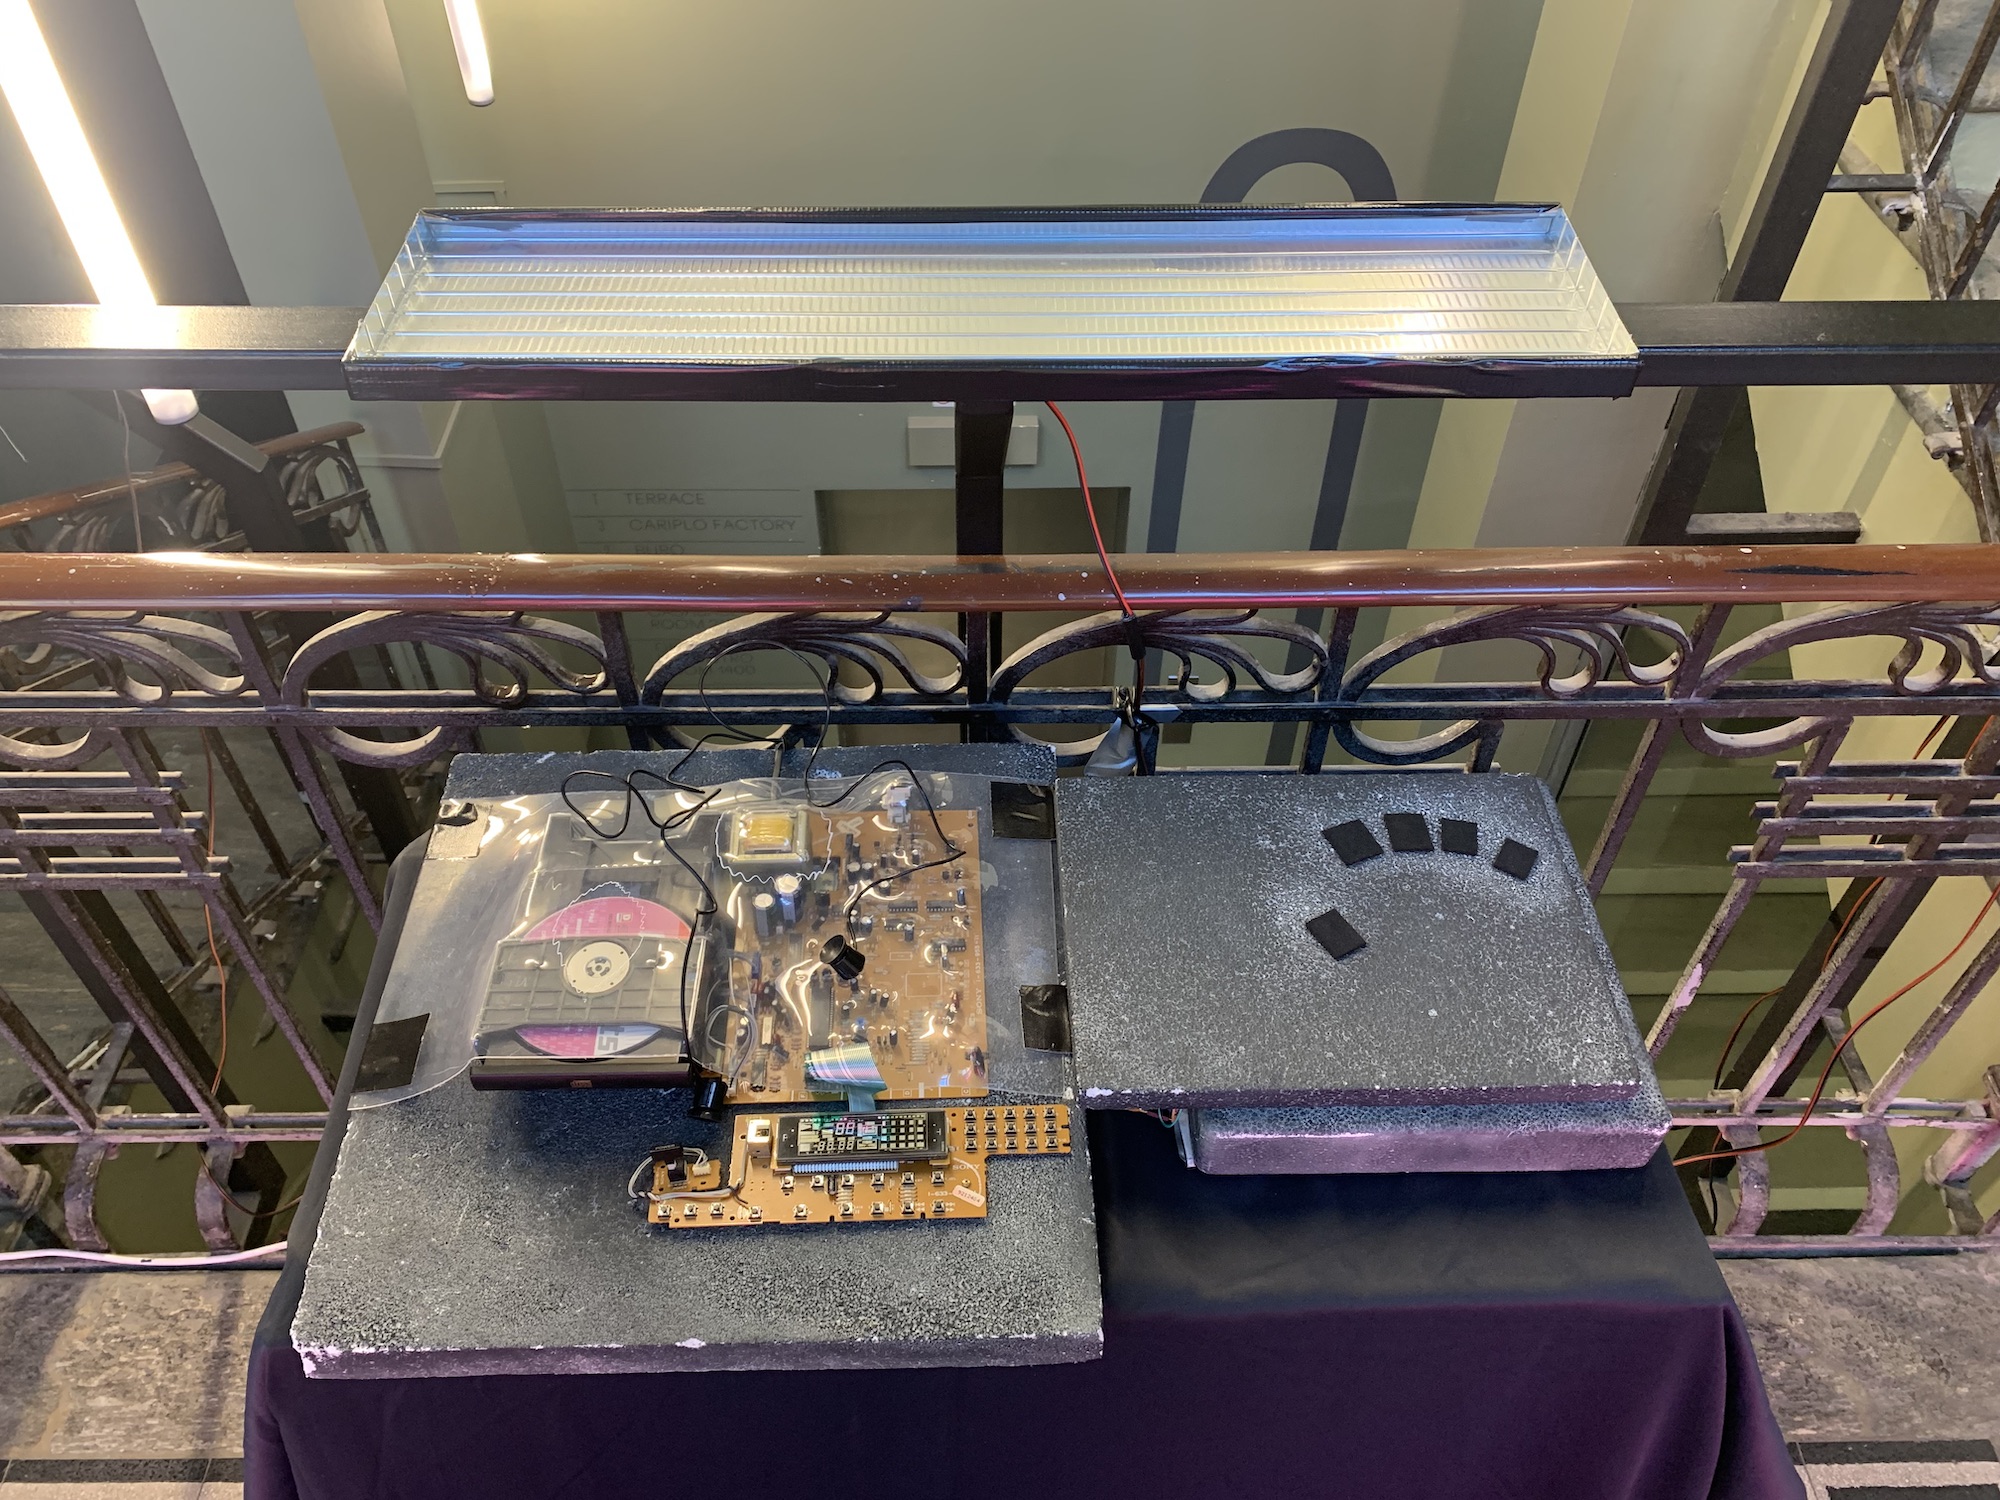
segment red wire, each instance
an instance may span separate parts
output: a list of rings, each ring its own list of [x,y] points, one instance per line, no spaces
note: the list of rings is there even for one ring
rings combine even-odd
[[[1077,439],[1061,408],[1055,402],[1046,402],[1047,407],[1061,425],[1071,448],[1081,491],[1098,555],[1121,611],[1129,620],[1134,614],[1113,567],[1103,538],[1085,470],[1085,466]]]
[[[1842,1051],[1852,1042],[1861,1029],[1890,1005],[1932,977],[1963,948],[2000,896],[2000,887],[1989,895],[1962,936],[1947,953],[1929,968],[1878,1003],[1851,1025],[1828,1059],[1799,1120],[1784,1134],[1769,1142],[1677,1159],[1674,1163],[1676,1168],[1708,1161],[1726,1159],[1768,1150],[1785,1143],[1802,1131],[1810,1120]]]

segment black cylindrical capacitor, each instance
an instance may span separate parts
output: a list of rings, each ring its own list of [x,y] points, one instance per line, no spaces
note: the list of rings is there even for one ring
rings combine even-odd
[[[842,934],[836,934],[827,939],[821,950],[822,961],[843,981],[853,982],[863,970],[866,960],[865,955]]]
[[[695,1118],[707,1121],[718,1121],[722,1118],[726,1103],[727,1083],[719,1076],[705,1075],[696,1082],[689,1113]]]
[[[776,898],[767,891],[753,896],[751,903],[752,914],[756,935],[761,939],[767,939],[771,936],[777,904]]]

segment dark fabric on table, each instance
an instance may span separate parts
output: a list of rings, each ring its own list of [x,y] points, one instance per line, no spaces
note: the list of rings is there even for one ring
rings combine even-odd
[[[983,1500],[1208,1496],[1501,1497],[1505,1500],[1761,1500],[1804,1496],[1765,1398],[1747,1335],[1664,1156],[1633,1172],[1254,1178],[1208,1177],[1180,1166],[1169,1133],[1144,1114],[1109,1113],[1090,1118],[1104,1274],[1105,1358],[1085,1365],[921,1371],[307,1380],[288,1337],[305,1263],[296,1252],[271,1300],[251,1361],[245,1435],[247,1500],[673,1496]],[[417,867],[405,854],[392,873],[389,914],[354,1039],[370,1025]],[[292,1241],[309,1246],[335,1153],[323,1150]]]

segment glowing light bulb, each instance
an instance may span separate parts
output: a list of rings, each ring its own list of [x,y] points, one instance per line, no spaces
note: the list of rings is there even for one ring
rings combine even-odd
[[[0,92],[6,99],[100,304],[112,308],[154,307],[157,303],[59,74],[28,0],[0,0]],[[199,412],[192,391],[151,389],[141,392],[156,420],[169,425],[185,423]]]
[[[463,86],[468,101],[476,107],[493,103],[494,93],[489,55],[477,0],[444,0],[445,7]]]

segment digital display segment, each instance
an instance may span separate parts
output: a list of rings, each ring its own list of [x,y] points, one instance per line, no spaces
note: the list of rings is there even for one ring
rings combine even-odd
[[[812,1164],[818,1165],[848,1162],[929,1160],[949,1156],[948,1123],[943,1110],[823,1114],[793,1114],[780,1116],[773,1158],[777,1165]]]

